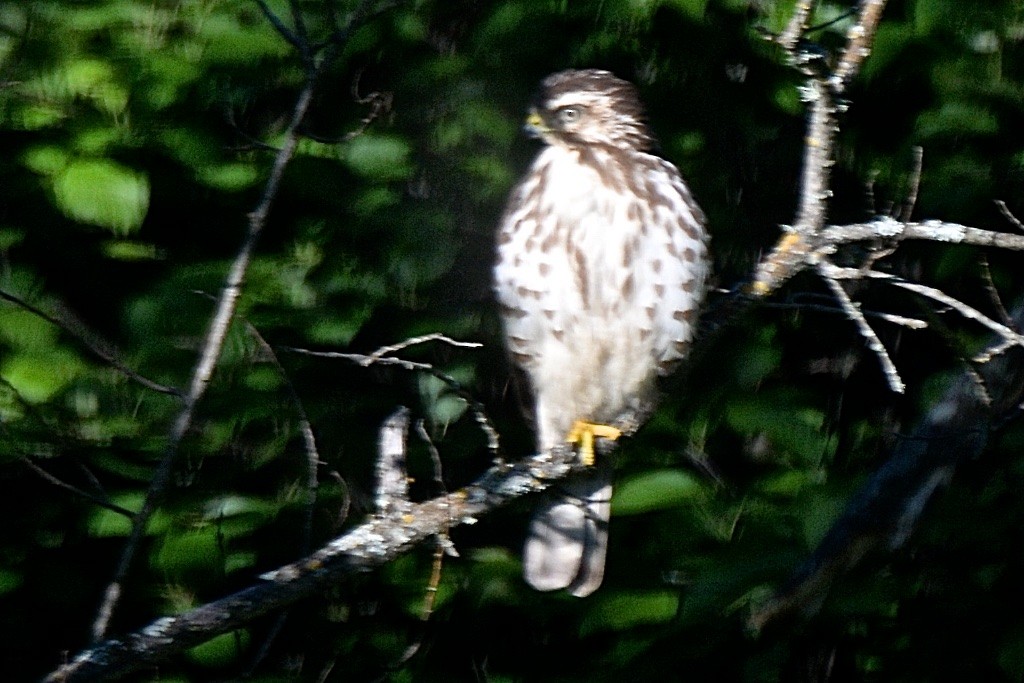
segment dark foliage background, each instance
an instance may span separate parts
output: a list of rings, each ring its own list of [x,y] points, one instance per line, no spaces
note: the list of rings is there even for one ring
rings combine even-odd
[[[305,454],[291,381],[318,437],[320,485],[309,543],[318,545],[369,511],[377,426],[400,404],[424,420],[441,454],[445,486],[467,483],[490,464],[485,438],[453,391],[431,377],[298,355],[285,347],[366,352],[428,331],[484,344],[480,350],[426,344],[403,353],[449,372],[486,405],[512,458],[529,453],[532,439],[504,358],[488,283],[494,228],[508,191],[537,148],[517,131],[537,80],[568,66],[604,67],[639,83],[664,154],[680,166],[709,216],[719,287],[731,287],[747,275],[796,208],[804,123],[799,78],[762,35],[784,27],[793,2],[738,0],[426,0],[400,3],[355,32],[320,86],[246,283],[238,321],[184,447],[174,489],[151,523],[112,626],[119,633],[231,592],[303,552]],[[848,680],[919,681],[1023,679],[1024,639],[1019,578],[1024,567],[1021,424],[1004,424],[982,457],[965,465],[904,549],[871,557],[837,583],[817,614],[748,633],[743,616],[793,572],[891,446],[941,391],[982,334],[940,314],[932,331],[911,332],[879,322],[879,331],[909,386],[906,397],[888,393],[876,361],[812,276],[804,276],[697,353],[688,371],[666,383],[663,407],[640,434],[621,448],[607,584],[588,600],[533,593],[519,579],[518,552],[531,501],[452,532],[460,557],[446,559],[433,615],[420,622],[432,558],[428,547],[293,610],[251,680]],[[216,297],[267,175],[304,74],[299,59],[250,0],[32,0],[0,3],[0,292],[0,442],[0,666],[8,680],[36,679],[82,647],[130,526],[128,518],[45,480],[39,471],[133,511],[141,501],[180,403],[125,376],[88,348],[100,346],[155,383],[186,387]],[[1018,1],[893,0],[842,121],[831,215],[836,223],[898,212],[911,192],[915,145],[925,149],[915,216],[1008,230],[993,199],[1024,216],[1024,9]],[[890,266],[997,315],[987,278],[1007,303],[1021,294],[1020,255],[927,244],[902,247]],[[137,680],[234,680],[249,670],[270,629],[270,620],[217,638]],[[831,50],[849,21],[847,2],[821,2],[814,40]],[[416,496],[438,492],[427,447],[415,438],[410,446]],[[912,297],[859,289],[866,310],[922,314]],[[327,38],[331,3],[298,1],[311,35]],[[64,323],[58,326],[11,300],[11,295]],[[276,349],[280,367],[264,351],[253,329]],[[279,0],[269,6],[287,20],[288,6]]]

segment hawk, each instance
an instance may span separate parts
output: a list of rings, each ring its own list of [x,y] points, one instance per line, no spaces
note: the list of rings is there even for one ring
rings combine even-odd
[[[568,589],[580,597],[594,592],[603,578],[612,491],[610,447],[593,456],[594,439],[612,440],[636,429],[650,412],[656,397],[656,378],[669,372],[688,353],[709,270],[704,216],[675,166],[651,152],[653,143],[635,87],[605,70],[565,70],[545,78],[527,120],[526,130],[546,143],[524,179],[513,191],[500,226],[495,282],[510,357],[527,373],[535,400],[537,444],[541,452],[567,441],[580,444],[581,459],[593,466],[581,477],[571,479],[534,513],[524,551],[524,576],[538,590]]]

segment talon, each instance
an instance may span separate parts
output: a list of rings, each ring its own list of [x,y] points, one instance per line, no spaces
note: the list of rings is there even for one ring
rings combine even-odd
[[[615,441],[621,436],[621,430],[609,425],[599,424],[577,419],[566,438],[567,443],[579,445],[580,460],[586,466],[592,466],[595,460],[594,449],[594,442],[595,436]]]

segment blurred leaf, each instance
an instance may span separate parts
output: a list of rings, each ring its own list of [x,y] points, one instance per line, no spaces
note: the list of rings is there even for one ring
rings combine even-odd
[[[816,465],[829,455],[835,447],[835,440],[822,430],[826,418],[820,410],[802,405],[802,398],[787,390],[773,392],[763,391],[758,394],[734,400],[726,409],[726,420],[737,432],[750,438],[766,438],[775,458],[795,457],[798,461]]]
[[[109,240],[103,244],[103,253],[111,259],[123,261],[150,261],[162,259],[162,255],[154,244],[128,240]]]
[[[23,573],[9,569],[0,568],[0,596],[7,594],[17,589],[23,584],[24,580]]]
[[[612,511],[614,515],[621,516],[640,514],[652,511],[672,508],[702,497],[706,492],[703,483],[695,476],[682,470],[674,469],[664,469],[637,474],[616,483],[612,499]]]
[[[588,635],[605,631],[623,631],[640,626],[665,623],[673,619],[678,612],[680,599],[678,593],[666,591],[651,591],[649,592],[622,592],[598,597],[595,604],[587,611],[580,625],[581,635]]]
[[[127,537],[131,531],[132,520],[124,515],[105,508],[96,508],[90,516],[88,523],[88,529],[91,536],[99,538],[118,537]],[[111,497],[111,502],[135,513],[141,508],[144,496],[141,492],[126,492]]]
[[[1024,681],[1024,630],[1019,627],[1004,635],[999,646],[998,659],[999,665],[1009,681]]]
[[[0,364],[0,377],[16,389],[20,396],[30,403],[40,403],[49,399],[69,385],[84,368],[82,361],[75,354],[55,347],[40,354],[21,353],[7,356]]]
[[[171,577],[179,578],[194,573],[208,574],[222,570],[224,557],[224,541],[216,524],[210,523],[191,528],[174,530],[161,538],[157,547],[151,556],[151,564],[154,570]]]
[[[149,207],[149,183],[145,175],[131,170],[113,161],[104,159],[84,159],[69,162],[55,177],[53,187],[58,208],[70,218],[80,222],[105,228],[122,235],[135,231],[140,227]]]
[[[250,164],[235,162],[203,167],[196,171],[201,182],[215,189],[230,192],[237,191],[248,188],[255,184],[259,178],[258,170]]]
[[[37,145],[28,148],[22,155],[22,160],[29,169],[41,175],[54,175],[63,169],[68,161],[68,154],[61,148],[54,145]]]
[[[219,668],[229,665],[245,653],[250,641],[249,631],[243,628],[232,632],[222,634],[210,640],[187,651],[186,655],[189,660],[196,664],[210,668]]]
[[[409,159],[410,149],[406,141],[398,137],[367,133],[356,137],[347,144],[344,150],[344,158],[349,167],[358,175],[380,182],[406,179],[411,176],[413,169]]]
[[[787,470],[770,476],[760,483],[759,488],[765,494],[788,497],[793,497],[801,493],[809,485],[822,483],[824,477],[822,472],[797,470]]]
[[[940,109],[926,111],[918,118],[918,134],[924,139],[933,138],[939,136],[962,136],[966,134],[985,135],[995,134],[999,128],[998,120],[993,113],[984,107],[972,102],[946,102]]]

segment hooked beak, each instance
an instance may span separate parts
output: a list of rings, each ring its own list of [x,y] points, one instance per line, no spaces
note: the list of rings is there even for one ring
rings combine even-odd
[[[523,129],[530,137],[538,138],[542,137],[551,130],[544,121],[536,109],[531,108],[525,121]]]

